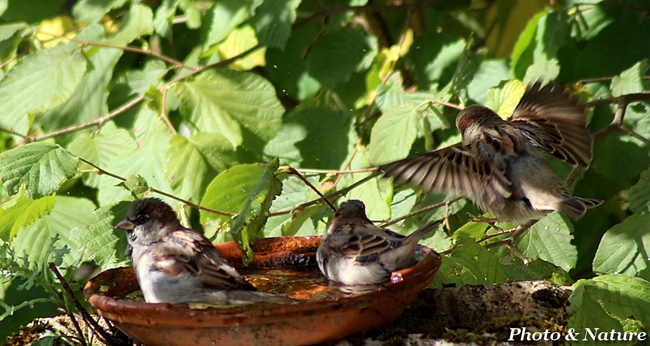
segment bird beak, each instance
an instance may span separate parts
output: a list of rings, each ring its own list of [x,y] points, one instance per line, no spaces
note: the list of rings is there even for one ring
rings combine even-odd
[[[116,228],[129,231],[134,229],[135,228],[135,224],[127,219],[126,218],[121,221],[115,226]]]

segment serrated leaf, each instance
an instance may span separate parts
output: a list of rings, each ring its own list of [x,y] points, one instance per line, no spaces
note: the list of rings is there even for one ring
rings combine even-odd
[[[598,273],[617,274],[624,274],[628,276],[640,276],[646,278],[650,278],[650,272],[647,271],[648,263],[648,254],[650,254],[650,213],[639,215],[632,215],[628,217],[622,222],[616,225],[606,232],[601,240],[593,261],[593,265],[594,271]]]
[[[140,199],[144,198],[146,194],[151,190],[145,178],[139,175],[129,175],[124,182],[117,185],[122,186],[132,193],[133,199]]]
[[[391,107],[381,116],[373,128],[371,133],[371,137],[368,149],[370,156],[370,163],[373,165],[389,162],[403,158],[407,156],[415,139],[417,132],[416,127],[418,119],[417,105],[411,102],[407,102],[402,105]]]
[[[74,16],[77,21],[89,23],[96,23],[107,13],[112,9],[122,7],[128,0],[119,0],[101,1],[101,2],[90,0],[80,0],[74,4],[72,11]]]
[[[108,113],[106,102],[108,95],[107,87],[111,80],[115,65],[124,52],[120,49],[102,48],[85,53],[93,68],[85,73],[68,99],[63,103],[37,116],[35,123],[39,125],[48,132],[87,122],[98,118]],[[99,24],[82,29],[77,39],[91,41],[104,39],[103,30]]]
[[[140,175],[146,180],[149,186],[165,192],[172,193],[172,189],[164,178],[163,169],[165,154],[169,144],[171,132],[161,119],[147,107],[142,106],[133,127],[139,148],[131,153],[115,159],[103,168],[110,172],[116,173],[123,178],[132,175]],[[113,204],[131,197],[130,192],[123,188],[117,186],[121,181],[103,174],[100,178],[100,185],[98,193],[98,200],[101,206]],[[173,206],[178,203],[170,199],[168,200]]]
[[[51,255],[51,248],[54,244],[51,240],[56,237],[59,243],[68,247],[72,254],[81,244],[76,243],[71,240],[71,230],[77,227],[84,227],[92,223],[95,219],[93,212],[95,207],[89,199],[69,197],[56,196],[54,206],[51,212],[27,226],[20,229],[12,242],[12,246],[17,256],[26,255],[31,267],[36,268],[46,268],[48,260]],[[62,261],[69,264],[73,262],[78,263],[82,258],[64,258]]]
[[[244,25],[233,30],[225,41],[217,46],[221,58],[225,60],[236,56],[258,45],[258,41],[253,28],[248,25]],[[247,55],[234,61],[230,66],[236,69],[243,70],[250,70],[257,66],[262,66],[266,65],[265,57],[266,53],[266,48],[262,47]]]
[[[268,165],[254,164],[237,165],[223,172],[212,181],[207,189],[201,205],[227,212],[238,213],[231,227],[231,234],[245,254],[247,259],[252,259],[252,250],[249,246],[256,238],[268,216],[268,212],[272,201],[281,190],[281,182],[273,175],[278,166],[277,159]],[[228,217],[213,214],[202,210],[201,215],[201,223],[204,223],[210,218],[226,222]]]
[[[538,280],[545,280],[550,281],[558,285],[569,285],[574,283],[569,274],[561,268],[550,263],[539,259],[536,259],[527,264],[519,263],[504,265],[501,267],[508,277],[508,278],[515,281]]]
[[[306,235],[319,234],[315,226],[316,221],[312,222],[307,222],[311,217],[323,210],[322,203],[301,211],[297,211],[292,214],[288,214],[280,215],[269,218],[265,226],[264,237],[270,237],[288,235]],[[270,212],[276,212],[293,208],[307,201],[319,198],[312,189],[295,175],[279,174],[277,179],[281,179],[282,185],[282,194],[276,198],[271,207]],[[309,177],[304,177],[313,185],[318,187],[319,181],[318,176],[313,176]]]
[[[112,121],[105,124],[98,134],[82,134],[77,136],[74,141],[69,144],[68,149],[70,152],[100,167],[105,167],[111,162],[136,150],[137,144],[126,130],[117,128]],[[99,188],[99,174],[84,174],[83,179],[84,183],[90,187]],[[90,169],[90,166],[82,163],[81,169]]]
[[[261,44],[268,47],[277,47],[283,50],[291,32],[291,26],[296,18],[296,10],[301,1],[297,0],[275,0],[271,1],[264,1],[255,11],[255,16],[253,19],[253,23],[257,32],[257,36]]]
[[[569,299],[569,313],[570,317],[568,321],[568,328],[572,328],[576,331],[582,331],[579,337],[581,345],[589,345],[588,340],[580,340],[590,336],[585,333],[588,327],[592,332],[597,328],[604,331],[618,330],[622,330],[621,321],[611,316],[607,311],[596,299],[592,286],[585,290],[585,283],[590,282],[585,280],[581,280],[574,284],[574,289]],[[591,345],[603,344],[603,341],[594,340]]]
[[[642,61],[638,62],[630,68],[624,71],[618,76],[613,77],[611,85],[612,96],[617,97],[626,94],[638,93],[646,91],[643,84],[643,78],[650,67],[647,58]]]
[[[630,317],[637,319],[645,325],[650,325],[650,283],[640,278],[634,278],[623,275],[603,275],[590,280],[580,280],[574,286],[574,293],[582,289],[581,296],[575,296],[582,299],[581,311],[584,307],[584,299],[587,297],[592,299],[596,302],[611,316],[615,317],[620,320],[624,320]]]
[[[630,209],[635,213],[639,214],[650,211],[650,169],[646,169],[646,170],[642,172],[639,179],[635,185],[630,188],[629,200],[630,204]]]
[[[17,198],[14,204],[5,209],[0,209],[0,239],[7,241],[11,241],[20,228],[27,226],[41,217],[48,214],[54,208],[54,196],[48,196],[35,200],[28,197],[24,197],[21,193]]]
[[[172,137],[165,157],[164,174],[177,196],[186,199],[196,202],[200,200],[210,178],[233,164],[236,160],[235,154],[232,150],[227,140],[218,134],[200,132],[188,138],[178,135]]]
[[[280,181],[274,176],[279,166],[278,158],[274,158],[266,167],[257,185],[248,198],[241,212],[232,223],[231,234],[244,253],[243,261],[245,265],[252,261],[254,253],[251,246],[258,238],[265,223],[269,216],[269,210],[275,197],[281,193],[282,185]]]
[[[219,133],[228,139],[234,148],[244,143],[244,132],[248,139],[255,143],[267,141],[276,135],[281,125],[281,118],[284,111],[276,96],[274,88],[269,82],[255,74],[221,69],[203,72],[192,81],[176,83],[175,89],[181,104],[181,113],[189,120],[192,127],[198,131]]]
[[[37,198],[51,194],[58,190],[62,183],[76,174],[79,163],[78,158],[58,145],[41,142],[37,142],[0,153],[0,179],[7,190],[12,194],[17,193],[21,185],[25,183],[27,196]]]
[[[172,34],[172,21],[177,9],[179,5],[179,1],[175,0],[163,0],[160,5],[156,10],[154,18],[154,27],[157,33],[161,36],[166,38],[170,38]]]
[[[306,107],[293,112],[283,121],[288,124],[297,124],[301,128],[294,128],[295,140],[303,135],[303,139],[292,144],[300,151],[300,155],[303,159],[300,166],[304,167],[329,169],[338,168],[343,164],[356,143],[355,129],[352,125],[352,113],[337,111],[325,106],[317,107]],[[327,145],[327,150],[322,149]]]
[[[106,41],[119,46],[126,45],[139,37],[152,34],[154,29],[153,20],[153,13],[150,7],[136,3],[131,5],[124,18],[116,34]]]
[[[510,80],[501,88],[492,88],[488,89],[486,107],[492,109],[504,119],[507,119],[514,111],[521,98],[526,90],[526,86],[518,80]]]
[[[71,247],[70,255],[67,262],[72,264],[80,259],[84,261],[94,261],[102,269],[106,269],[126,264],[126,234],[122,231],[115,229],[115,225],[125,214],[131,202],[120,202],[120,203],[100,208],[93,212],[96,218],[93,223],[83,226],[78,226],[70,230],[70,239],[75,246]]]
[[[517,239],[517,248],[527,257],[531,259],[539,258],[554,264],[567,271],[575,267],[578,255],[576,247],[571,243],[573,236],[570,232],[573,226],[566,221],[556,212],[554,212],[544,217]]]
[[[467,238],[461,238],[457,243],[450,256],[444,258],[436,276],[436,282],[439,284],[447,284],[451,283],[462,284],[474,284],[501,283],[505,282],[507,278],[496,258],[487,250],[481,246],[475,243],[473,239]]]
[[[251,2],[239,0],[223,0],[215,3],[208,11],[202,29],[204,38],[202,48],[203,52],[209,51],[211,46],[224,40],[233,29],[249,18]]]
[[[340,82],[347,81],[352,74],[362,63],[367,52],[373,49],[369,44],[363,31],[347,27],[324,34],[314,44],[307,59],[310,74],[314,77],[325,87],[332,88]]]
[[[25,56],[20,59],[18,65],[11,69],[0,83],[0,125],[6,128],[11,129],[19,133],[26,134],[31,124],[29,114],[43,111],[61,104],[70,97],[86,70],[86,61],[78,50],[73,50],[65,44],[54,48]]]
[[[391,217],[390,201],[393,194],[392,184],[388,180],[384,179],[375,178],[363,184],[352,190],[346,195],[347,199],[357,199],[363,201],[366,206],[367,216],[372,220],[385,220]],[[360,146],[350,164],[350,169],[354,170],[368,167],[369,156],[368,152],[365,148]],[[339,183],[338,187],[343,188],[363,179],[373,173],[368,172],[366,173],[358,173],[348,174],[343,177]]]

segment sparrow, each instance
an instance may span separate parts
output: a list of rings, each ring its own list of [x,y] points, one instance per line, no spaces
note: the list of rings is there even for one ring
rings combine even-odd
[[[411,156],[379,167],[386,177],[393,177],[397,183],[406,183],[420,188],[424,191],[452,192],[470,199],[481,209],[495,216],[497,220],[521,224],[540,219],[550,212],[559,211],[574,220],[581,218],[587,209],[600,205],[602,200],[572,196],[563,181],[556,176],[546,162],[543,151],[575,167],[588,167],[591,161],[593,139],[586,126],[586,118],[583,107],[553,88],[552,83],[544,87],[538,82],[529,86],[512,114],[507,121],[487,107],[476,105],[469,106],[460,112],[456,119],[456,125],[462,136],[462,143],[445,148]]]
[[[257,292],[255,287],[249,283],[230,265],[222,258],[207,237],[200,233],[182,226],[171,206],[156,198],[145,198],[133,202],[128,209],[126,217],[116,225],[116,228],[125,230],[127,234],[127,255],[131,260],[140,287],[147,303],[169,303],[198,302],[225,305],[251,303],[262,303],[292,301],[292,299],[267,293]]]
[[[326,234],[317,250],[317,263],[322,273],[330,280],[335,281],[348,285],[364,285],[379,284],[388,281],[392,272],[413,265],[416,261],[414,250],[419,240],[441,222],[440,220],[427,224],[408,236],[403,236],[388,229],[376,226],[367,218],[364,203],[358,200],[350,200],[342,203],[336,212]]]

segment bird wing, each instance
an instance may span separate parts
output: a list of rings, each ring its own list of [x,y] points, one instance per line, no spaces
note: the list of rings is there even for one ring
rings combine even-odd
[[[479,159],[475,151],[463,144],[453,146],[408,157],[402,160],[380,166],[386,177],[394,177],[396,182],[405,183],[419,187],[426,191],[453,192],[476,201],[485,201],[490,204],[502,205],[506,198],[510,197],[512,193],[509,180],[505,175],[505,167],[499,169],[492,161]]]
[[[383,253],[398,245],[399,241],[395,242],[397,239],[390,239],[379,234],[367,232],[356,232],[352,235],[346,241],[338,246],[338,252],[347,257],[354,257],[356,262],[363,263],[379,262],[380,256]],[[404,237],[395,233],[395,234],[401,238],[405,238]]]
[[[540,89],[541,84],[538,82],[528,88],[513,113],[509,119],[513,125],[525,132],[527,140],[534,146],[574,166],[578,165],[588,167],[592,157],[592,149],[593,139],[586,127],[586,118],[583,107],[578,105],[560,92],[552,90],[554,85],[550,84]]]
[[[209,240],[201,234],[193,231],[179,230],[166,234],[161,241],[151,248],[152,254],[156,260],[155,269],[165,272],[170,275],[175,276],[185,272],[190,273],[196,277],[207,287],[217,289],[255,290],[255,288],[247,282],[224,260],[220,256]]]

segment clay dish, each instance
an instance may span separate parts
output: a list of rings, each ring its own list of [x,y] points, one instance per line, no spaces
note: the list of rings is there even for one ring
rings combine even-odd
[[[107,318],[133,339],[147,345],[297,345],[314,344],[339,339],[358,332],[383,326],[397,318],[416,297],[420,290],[433,280],[434,274],[440,265],[440,256],[432,250],[421,245],[417,249],[418,262],[414,266],[391,273],[391,282],[380,285],[354,289],[329,282],[319,272],[315,262],[315,253],[321,237],[283,237],[259,239],[253,247],[256,254],[251,266],[241,267],[241,253],[234,242],[214,244],[218,251],[256,286],[258,290],[286,295],[299,300],[295,303],[257,304],[230,306],[211,306],[203,304],[173,304],[160,303],[150,304],[142,301],[137,281],[131,267],[117,268],[103,271],[88,282],[84,289],[84,296],[98,314]]]

